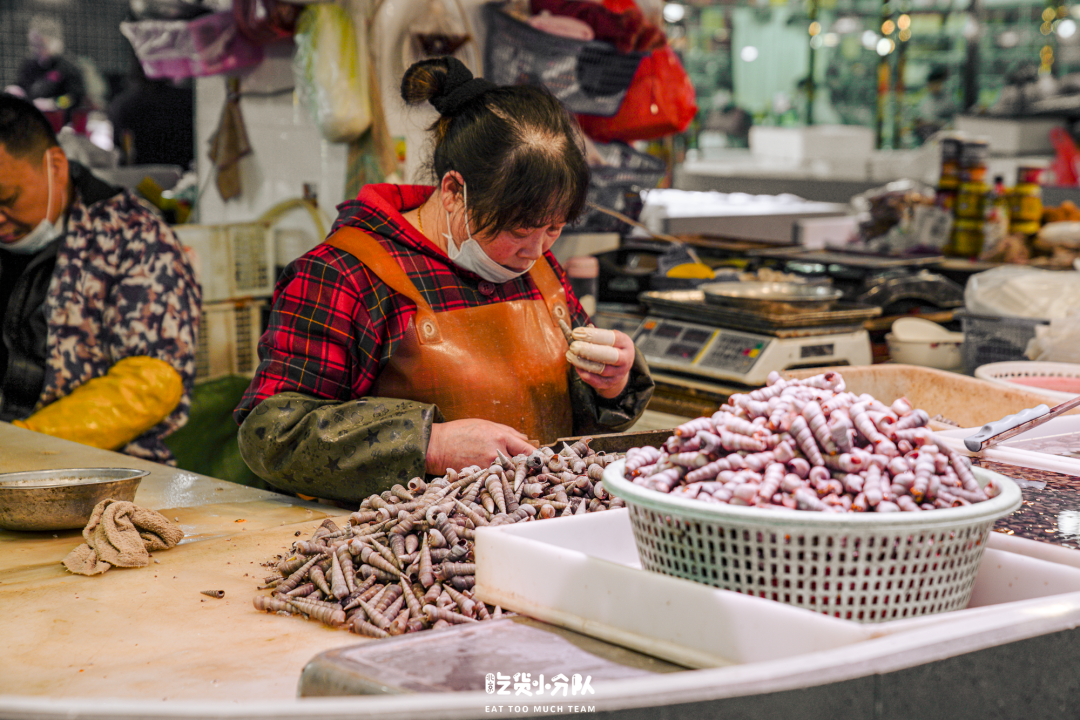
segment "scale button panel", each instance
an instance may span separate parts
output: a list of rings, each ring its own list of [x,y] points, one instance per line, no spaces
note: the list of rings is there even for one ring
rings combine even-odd
[[[769,339],[758,336],[748,335],[722,330],[709,351],[699,363],[700,367],[720,369],[742,374],[750,371],[771,342]]]

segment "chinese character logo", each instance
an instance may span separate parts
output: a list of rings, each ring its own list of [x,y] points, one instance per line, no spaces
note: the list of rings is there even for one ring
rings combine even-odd
[[[488,672],[485,677],[485,691],[487,694],[510,695],[511,676],[500,673],[493,674]]]
[[[571,679],[572,685],[572,692],[574,695],[583,694],[595,694],[595,693],[590,684],[591,680],[591,676],[585,676],[583,681],[581,674],[574,674]]]
[[[569,677],[561,673],[552,677],[550,683],[545,682],[544,674],[538,674],[534,680],[531,673],[516,673],[509,675],[501,673],[486,673],[484,686],[486,694],[527,696],[542,695],[549,690],[551,696],[562,696],[595,694],[595,690],[591,687],[591,677],[574,674]]]

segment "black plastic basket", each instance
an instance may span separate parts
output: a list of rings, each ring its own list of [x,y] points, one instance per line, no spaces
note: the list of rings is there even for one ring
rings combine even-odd
[[[591,176],[587,197],[588,202],[603,208],[614,210],[637,221],[642,208],[641,191],[654,188],[666,173],[666,165],[663,160],[652,155],[642,153],[623,143],[611,143],[605,145],[597,144],[596,149],[608,165],[591,167]],[[626,224],[612,216],[589,207],[573,228],[578,232],[624,232],[629,230]]]
[[[616,114],[645,53],[621,53],[611,44],[599,41],[580,41],[543,32],[502,12],[503,2],[486,3],[483,10],[487,26],[484,66],[485,79],[500,85],[532,84],[544,86],[572,112],[609,117]]]
[[[1024,354],[1029,341],[1035,337],[1038,325],[1048,324],[1047,320],[974,315],[962,310],[954,314],[961,320],[964,336],[963,355],[965,374],[973,375],[976,369],[983,365],[999,362],[1029,360]]]

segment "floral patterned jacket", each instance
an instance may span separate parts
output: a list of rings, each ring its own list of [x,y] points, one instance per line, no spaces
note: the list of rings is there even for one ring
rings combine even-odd
[[[4,327],[38,328],[33,334],[46,333],[40,391],[35,410],[62,398],[86,381],[106,374],[113,364],[126,357],[147,356],[168,362],[183,378],[184,394],[178,406],[167,418],[120,450],[124,453],[159,462],[175,462],[162,439],[187,421],[194,380],[201,298],[201,290],[185,252],[171,229],[130,192],[107,185],[76,163],[70,163],[75,195],[66,220],[64,238],[54,246],[55,262],[32,263],[22,275],[52,270],[48,282],[30,283],[42,287],[43,300],[12,304],[4,308]],[[40,336],[31,342],[42,348]],[[20,276],[20,284],[33,279]]]

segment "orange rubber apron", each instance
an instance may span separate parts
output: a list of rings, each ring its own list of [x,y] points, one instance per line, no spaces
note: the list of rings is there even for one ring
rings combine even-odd
[[[567,342],[556,321],[570,322],[564,289],[546,259],[534,264],[529,274],[543,296],[543,300],[521,300],[435,313],[395,259],[374,237],[355,228],[343,227],[325,241],[329,244],[352,254],[389,287],[412,300],[418,310],[369,393],[374,396],[410,399],[437,405],[446,421],[480,418],[510,426],[542,444],[572,435],[572,413],[568,383]]]

